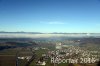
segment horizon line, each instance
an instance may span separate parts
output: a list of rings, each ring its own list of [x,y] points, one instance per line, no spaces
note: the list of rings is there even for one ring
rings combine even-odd
[[[38,33],[51,34],[55,34],[66,33],[64,34],[69,33],[83,33],[87,34],[90,33],[88,34],[95,33],[100,33],[100,32],[36,32],[32,31],[34,32],[30,31],[0,31],[0,33]]]

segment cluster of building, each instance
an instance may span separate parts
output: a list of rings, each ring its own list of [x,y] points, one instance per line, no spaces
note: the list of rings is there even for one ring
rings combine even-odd
[[[100,52],[96,50],[87,50],[90,48],[76,46],[68,45],[64,45],[60,43],[57,43],[56,46],[56,50],[52,51],[49,51],[49,55],[48,53],[49,57],[52,57],[63,60],[64,59],[78,59],[77,62],[78,63],[94,63],[99,61],[100,56]],[[66,49],[63,48],[66,47]]]

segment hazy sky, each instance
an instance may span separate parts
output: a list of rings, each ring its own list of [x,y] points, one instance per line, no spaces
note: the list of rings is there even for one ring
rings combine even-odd
[[[0,31],[8,31],[13,32],[17,31],[34,32],[69,32],[77,32],[75,33],[83,32],[87,32],[92,33],[90,32],[100,33],[100,0],[0,0]]]

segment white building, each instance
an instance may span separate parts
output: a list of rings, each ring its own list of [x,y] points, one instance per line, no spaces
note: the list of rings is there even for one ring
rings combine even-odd
[[[21,60],[27,59],[28,62],[32,57],[33,56],[25,56],[23,57],[18,57],[18,59],[23,59]]]
[[[37,65],[40,65],[45,66],[46,64],[46,62],[44,61],[42,62],[40,61],[39,60]]]
[[[60,43],[56,43],[56,49],[62,49],[62,44]]]

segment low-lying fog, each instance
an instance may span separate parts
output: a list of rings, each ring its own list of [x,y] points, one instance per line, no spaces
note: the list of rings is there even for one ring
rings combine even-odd
[[[100,34],[95,34],[97,33],[92,34],[82,33],[74,33],[76,34],[72,33],[60,34],[38,34],[24,33],[0,33],[0,38],[43,38],[56,37],[91,37],[92,36],[96,37],[100,37]]]

